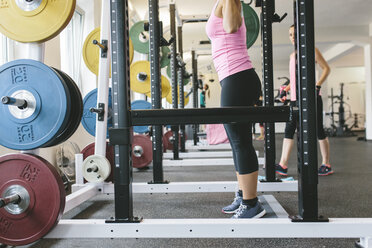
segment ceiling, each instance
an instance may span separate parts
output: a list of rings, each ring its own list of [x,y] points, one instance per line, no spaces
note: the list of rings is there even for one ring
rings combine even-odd
[[[351,43],[357,46],[365,44],[369,39],[369,24],[372,28],[372,0],[314,0],[315,24],[315,32],[316,46],[321,50],[323,54],[336,45],[342,43]],[[289,43],[288,36],[288,28],[293,22],[293,1],[289,0],[276,0],[276,14],[281,15],[288,12],[288,16],[280,23],[273,24],[274,66],[275,70],[287,70],[289,61],[288,56],[293,50],[293,46]],[[199,53],[210,53],[210,45],[199,45],[199,41],[208,39],[205,33],[205,23],[196,23],[194,24],[184,24],[183,29],[183,42],[185,57],[186,61],[190,56],[190,50],[194,49]],[[191,15],[209,15],[216,0],[176,0],[176,8],[180,16]],[[344,51],[340,51],[340,56],[330,62],[332,66],[359,66],[363,65],[363,49],[359,49],[354,48]],[[254,45],[249,49],[249,53],[256,68],[260,71],[261,65],[261,43],[259,37]],[[147,19],[148,7],[148,0],[132,0],[131,2],[141,19]],[[163,21],[165,27],[169,25],[169,17],[168,0],[159,0],[160,12],[160,20]],[[211,56],[201,56],[198,61],[200,70],[203,70],[211,64]],[[260,8],[254,8],[259,15]],[[166,37],[170,34],[165,34]]]

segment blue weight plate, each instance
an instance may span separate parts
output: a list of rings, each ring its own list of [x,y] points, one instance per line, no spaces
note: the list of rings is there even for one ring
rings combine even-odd
[[[83,102],[84,104],[82,120],[82,124],[86,131],[93,136],[95,136],[96,124],[96,118],[97,114],[96,113],[92,113],[90,112],[90,108],[96,108],[97,106],[97,89],[93,89],[95,90],[90,91],[84,98]],[[109,104],[108,109],[109,107],[108,120],[108,128],[112,127],[112,120],[111,116],[112,110],[112,102],[111,87],[109,90]],[[107,138],[109,137],[108,130],[107,128]]]
[[[1,116],[0,127],[1,132],[0,139],[0,144],[11,149],[20,150],[32,150],[43,146],[58,136],[60,131],[67,125],[70,108],[70,95],[66,86],[61,78],[48,66],[38,61],[22,59],[13,61],[3,65],[0,68],[0,97],[7,96],[24,99],[28,102],[28,106],[23,109],[13,106],[0,104],[0,112]]]
[[[152,109],[151,103],[148,102],[144,100],[136,100],[131,103],[131,109],[134,110],[143,110]],[[147,126],[134,126],[133,128],[133,132],[141,134],[148,132],[149,132],[149,127]]]

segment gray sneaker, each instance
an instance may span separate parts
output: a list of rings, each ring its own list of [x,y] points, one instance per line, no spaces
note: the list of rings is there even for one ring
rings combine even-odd
[[[231,214],[236,213],[236,212],[239,208],[239,207],[242,202],[242,196],[239,196],[238,192],[236,192],[235,195],[235,197],[233,201],[230,205],[226,206],[223,209],[222,207],[222,212],[226,214]]]
[[[239,208],[236,212],[231,218],[233,219],[246,218],[259,218],[263,217],[266,213],[265,209],[264,209],[259,201],[258,201],[256,205],[253,207],[248,206],[250,205],[245,205],[241,204]]]

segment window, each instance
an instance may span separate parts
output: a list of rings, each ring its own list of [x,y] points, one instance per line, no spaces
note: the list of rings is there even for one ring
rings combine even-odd
[[[7,37],[1,34],[0,35],[0,65],[2,65],[8,61],[7,46]]]
[[[81,63],[82,59],[83,31],[83,11],[77,9],[74,14],[69,24],[61,34],[60,38],[61,50],[61,69],[72,77],[77,85],[81,88]]]

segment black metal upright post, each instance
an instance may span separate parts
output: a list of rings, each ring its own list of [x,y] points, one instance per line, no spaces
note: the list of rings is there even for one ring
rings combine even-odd
[[[177,73],[177,51],[176,18],[176,8],[175,4],[171,4],[169,5],[170,13],[170,32],[171,36],[174,40],[171,45],[171,62],[170,60],[171,68],[172,93],[172,105],[173,109],[178,109],[178,96]],[[179,157],[179,126],[172,126],[173,138],[173,159],[178,161]]]
[[[192,74],[193,92],[193,108],[198,108],[198,79],[197,60],[197,56],[195,50],[192,50]],[[198,137],[197,135],[199,126],[197,125],[193,125],[193,138],[194,144],[196,147],[198,140],[199,142]]]
[[[315,78],[315,56],[314,33],[314,1],[306,0],[294,0],[296,32],[297,69],[296,67],[298,87],[299,122],[298,165],[299,177],[298,181],[299,189],[299,213],[300,217],[295,220],[308,222],[325,221],[324,219],[320,220],[318,214],[318,196],[317,187],[318,181],[317,168],[318,164],[317,155],[317,134],[316,101]]]
[[[159,9],[158,0],[149,0],[149,16],[150,52],[149,52],[151,71],[150,69],[151,79],[151,100],[153,109],[161,109],[162,106],[161,101],[161,90],[160,57],[160,36]],[[163,158],[162,137],[163,133],[162,126],[153,126],[153,135],[152,139],[153,145],[153,183],[164,183],[163,168]]]
[[[262,53],[262,67],[264,91],[263,93],[264,99],[264,106],[274,106],[274,94],[273,71],[273,55],[272,32],[272,26],[275,9],[275,0],[263,0],[261,8],[262,9],[261,20]],[[276,156],[275,145],[275,123],[265,123],[265,164],[266,182],[272,182],[276,181],[275,168],[275,160]]]
[[[185,70],[184,66],[180,67],[178,71],[178,75],[180,103],[180,107],[182,110],[185,106],[184,90],[184,86],[183,81],[184,81],[183,77]],[[183,31],[182,22],[178,27],[178,52],[181,58],[183,59]],[[180,151],[182,152],[186,152],[185,145],[186,140],[185,135],[185,125],[180,125]]]
[[[111,14],[111,45],[112,67],[112,84],[113,92],[112,96],[113,108],[113,127],[110,131],[110,141],[115,147],[114,185],[115,197],[115,218],[109,222],[132,222],[136,220],[133,215],[132,179],[131,142],[132,131],[130,125],[131,121],[130,106],[129,65],[129,48],[128,15],[128,0],[112,0],[110,8]]]

